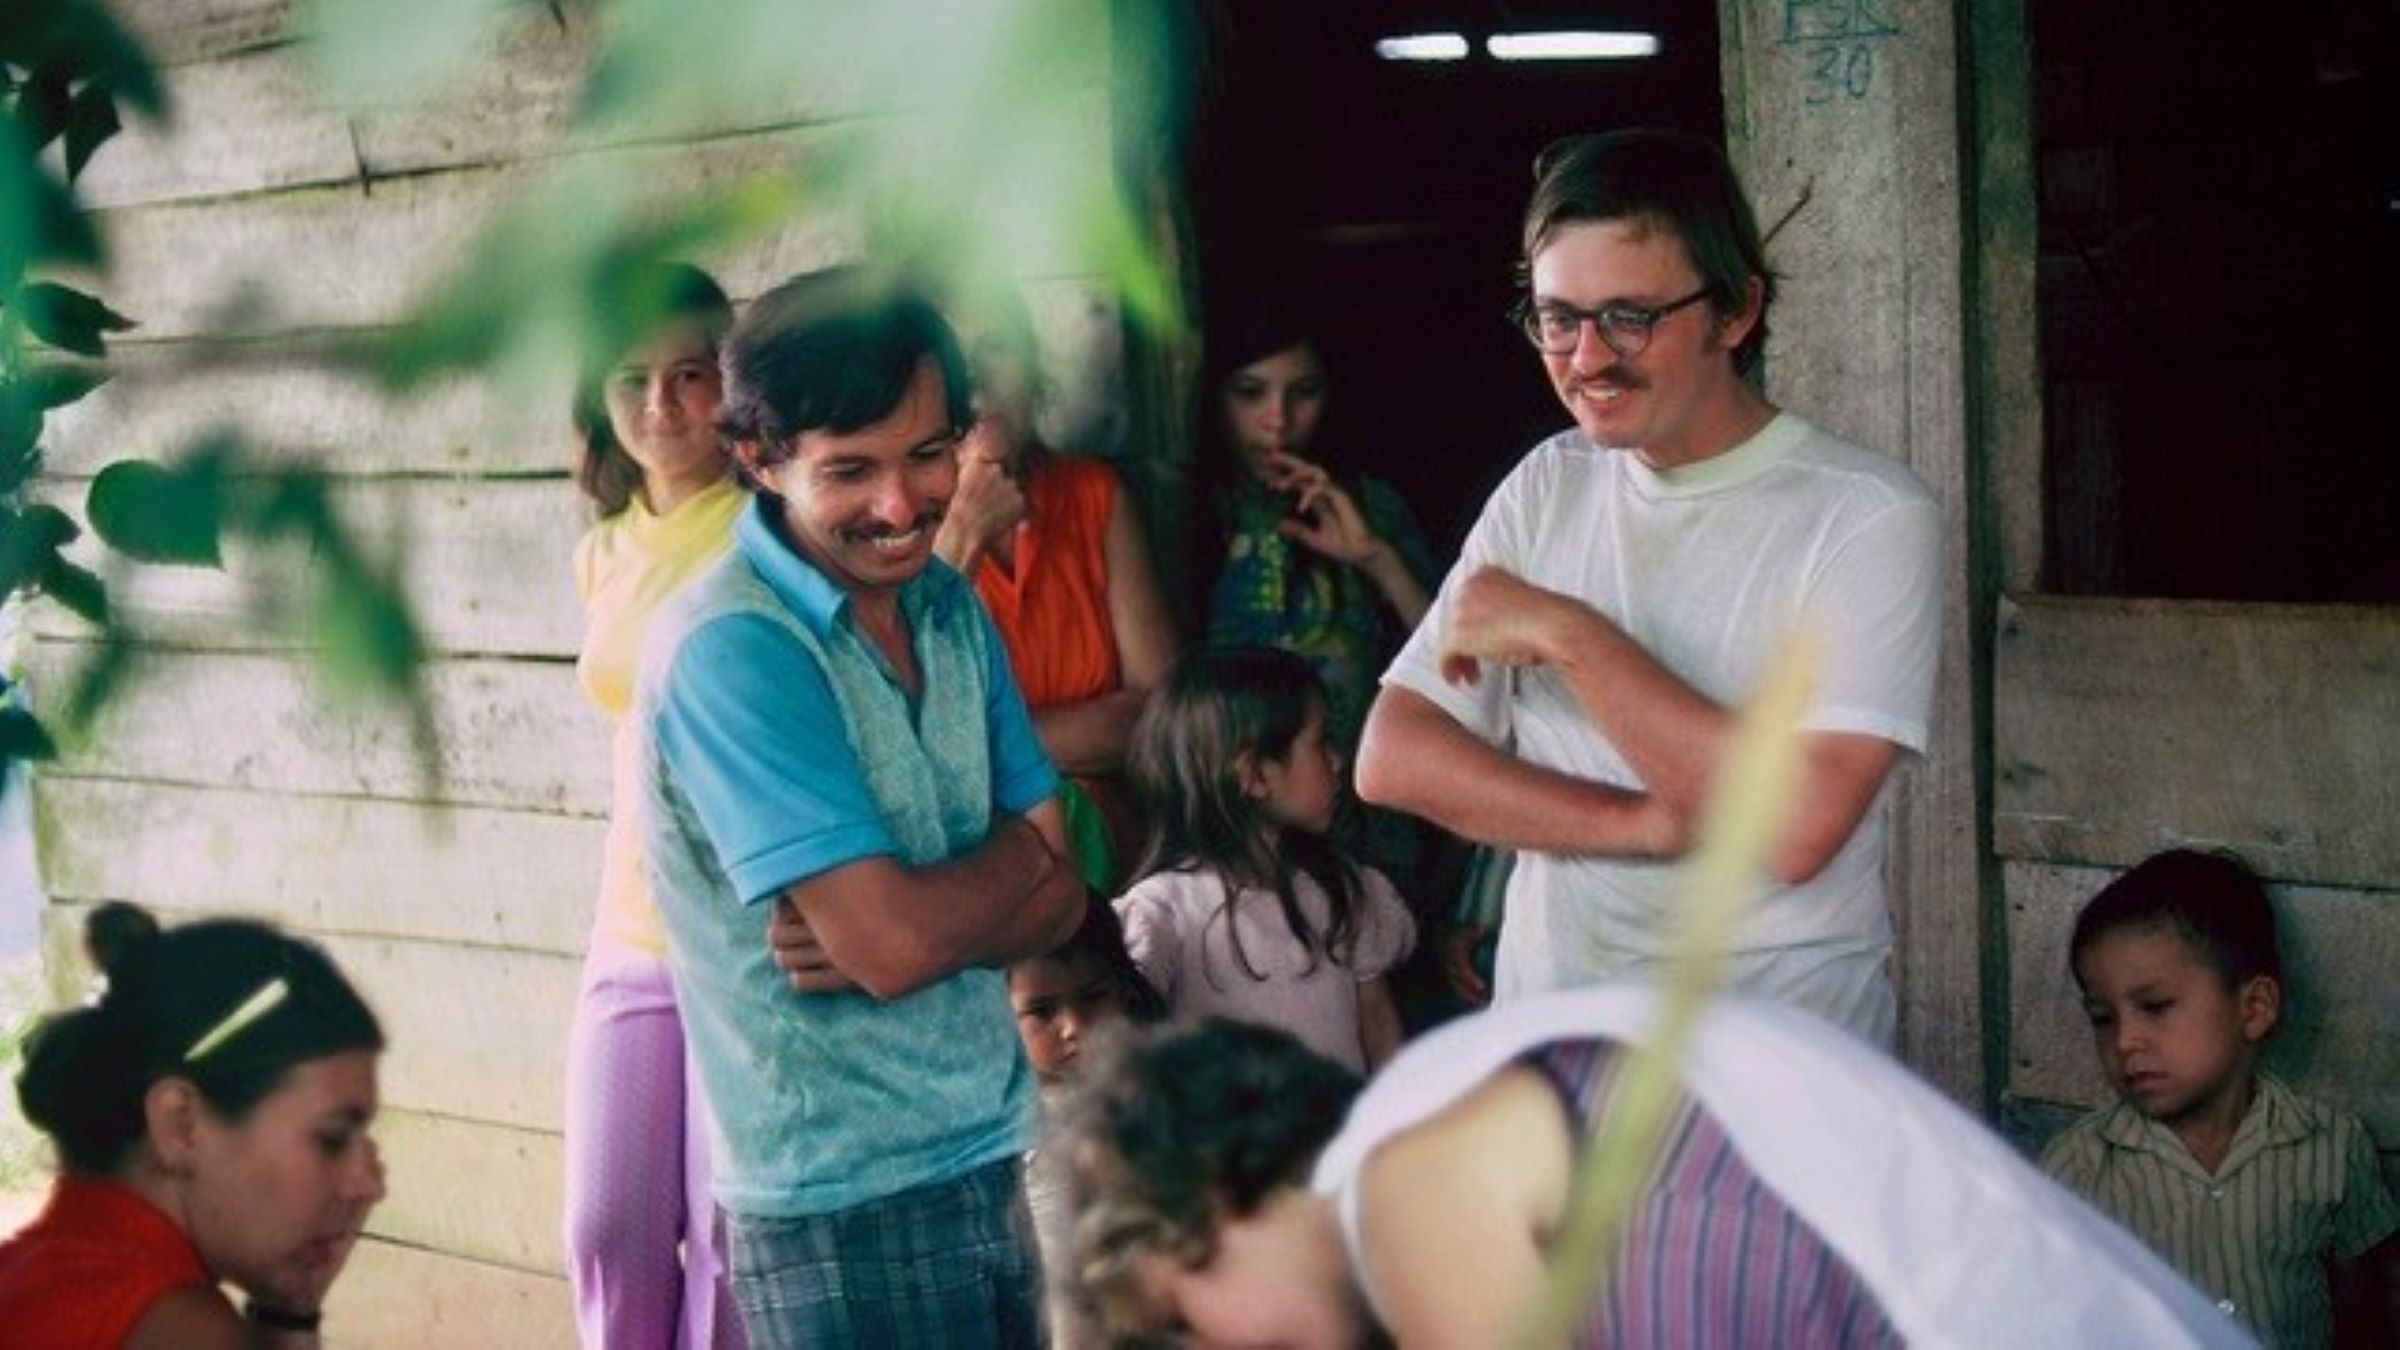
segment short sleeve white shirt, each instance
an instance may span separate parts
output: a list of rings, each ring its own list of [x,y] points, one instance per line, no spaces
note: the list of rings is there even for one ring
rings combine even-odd
[[[1645,785],[1551,670],[1493,670],[1465,689],[1442,680],[1435,657],[1461,578],[1489,563],[1590,604],[1699,693],[1728,707],[1744,703],[1794,637],[1807,632],[1816,644],[1818,679],[1802,728],[1878,736],[1910,752],[1926,747],[1940,638],[1940,509],[1908,468],[1782,412],[1744,444],[1697,464],[1657,472],[1632,453],[1597,449],[1577,430],[1541,443],[1492,495],[1427,617],[1383,679],[1426,697],[1479,737],[1533,763],[1636,791]],[[1683,863],[1521,854],[1508,886],[1495,988],[1502,999],[1582,984],[1657,961],[1672,942],[1669,916],[1685,885]],[[1736,946],[1745,956],[1788,950],[1806,964],[1832,953],[1881,953],[1891,942],[1883,876],[1888,808],[1880,798],[1833,860],[1805,885],[1766,884]]]

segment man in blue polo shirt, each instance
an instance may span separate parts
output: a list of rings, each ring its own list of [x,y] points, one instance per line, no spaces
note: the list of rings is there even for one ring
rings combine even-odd
[[[929,304],[844,270],[796,279],[759,298],[725,340],[723,428],[756,499],[739,520],[733,552],[661,613],[646,649],[635,708],[648,732],[643,772],[646,843],[687,1036],[715,1126],[716,1194],[726,1215],[734,1290],[752,1345],[1039,1345],[1039,1285],[1016,1169],[1034,1093],[998,967],[1063,943],[1086,904],[1053,798],[1060,780],[1040,749],[999,639],[967,583],[932,559],[932,536],[954,488],[969,391],[954,337]]]

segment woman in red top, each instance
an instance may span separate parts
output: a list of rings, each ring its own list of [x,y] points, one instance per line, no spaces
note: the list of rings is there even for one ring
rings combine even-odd
[[[1105,821],[1114,867],[1082,869],[1094,891],[1107,892],[1142,835],[1121,773],[1134,715],[1177,653],[1175,631],[1159,589],[1139,513],[1106,463],[1046,448],[1034,423],[1043,390],[1035,334],[1022,299],[1011,290],[979,298],[959,325],[975,378],[975,423],[961,444],[959,482],[936,537],[935,551],[972,582],[999,630],[1043,748]]]
[[[376,1062],[384,1041],[372,1013],[319,948],[252,921],[206,921],[163,932],[138,909],[116,904],[95,912],[89,943],[106,974],[106,993],[90,1006],[53,1016],[34,1034],[17,1090],[27,1118],[53,1139],[63,1168],[43,1213],[0,1247],[0,1322],[10,1343],[55,1350],[317,1346],[321,1300],[350,1255],[369,1209],[384,1195],[383,1171],[368,1129],[377,1107]],[[219,1284],[239,1289],[247,1304],[239,1310]]]

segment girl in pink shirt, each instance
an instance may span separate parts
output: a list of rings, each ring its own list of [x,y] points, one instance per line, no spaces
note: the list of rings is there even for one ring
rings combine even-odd
[[[1280,1026],[1319,1052],[1357,1071],[1372,1068],[1397,1049],[1403,1030],[1385,976],[1414,947],[1414,920],[1385,875],[1352,859],[1329,836],[1341,790],[1339,753],[1327,743],[1324,688],[1304,660],[1277,649],[1246,647],[1205,650],[1184,657],[1152,695],[1135,729],[1128,767],[1152,826],[1136,881],[1117,902],[1130,953],[1175,1014],[1228,1016]]]

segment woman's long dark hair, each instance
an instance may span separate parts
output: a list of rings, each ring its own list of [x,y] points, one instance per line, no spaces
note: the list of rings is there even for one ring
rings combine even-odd
[[[144,1098],[153,1082],[172,1076],[191,1081],[215,1114],[239,1122],[299,1065],[352,1050],[382,1050],[384,1037],[370,1009],[321,949],[262,923],[242,920],[209,920],[162,931],[134,906],[115,905],[96,910],[87,924],[87,947],[104,966],[105,993],[92,1005],[51,1016],[34,1031],[17,1087],[23,1115],[54,1141],[66,1170],[90,1176],[115,1175],[147,1131]]]
[[[1309,350],[1329,386],[1335,367],[1322,315],[1306,283],[1286,277],[1261,290],[1220,303],[1209,315],[1203,369],[1203,413],[1199,447],[1199,489],[1192,504],[1193,538],[1204,553],[1203,565],[1196,570],[1198,614],[1209,615],[1234,528],[1233,503],[1239,494],[1254,490],[1252,476],[1235,442],[1225,404],[1229,383],[1243,368],[1297,347]],[[1321,467],[1365,509],[1366,499],[1361,472],[1344,456],[1333,401],[1328,397],[1304,456]],[[1304,581],[1292,593],[1307,594],[1320,572],[1340,573],[1343,566],[1303,546],[1293,546],[1292,568]]]
[[[1231,911],[1236,895],[1244,888],[1272,889],[1288,928],[1310,953],[1310,970],[1321,957],[1347,967],[1353,957],[1363,885],[1357,865],[1327,837],[1307,830],[1284,829],[1278,842],[1262,809],[1243,783],[1244,760],[1281,760],[1288,756],[1310,713],[1325,706],[1324,688],[1308,664],[1287,652],[1261,647],[1222,647],[1198,650],[1181,658],[1147,700],[1128,749],[1128,773],[1152,825],[1135,877],[1164,872],[1215,872],[1225,885],[1225,898],[1215,919],[1224,921],[1237,962],[1253,980],[1266,978],[1245,952]],[[1294,873],[1307,874],[1327,896],[1328,920],[1322,932],[1309,922],[1293,890]]]
[[[642,484],[642,471],[617,441],[605,402],[605,382],[611,366],[636,344],[673,322],[689,322],[701,329],[713,349],[733,324],[733,311],[725,292],[707,273],[687,263],[664,262],[633,268],[614,278],[592,317],[595,337],[579,371],[570,410],[580,444],[575,481],[604,518],[624,510]]]

